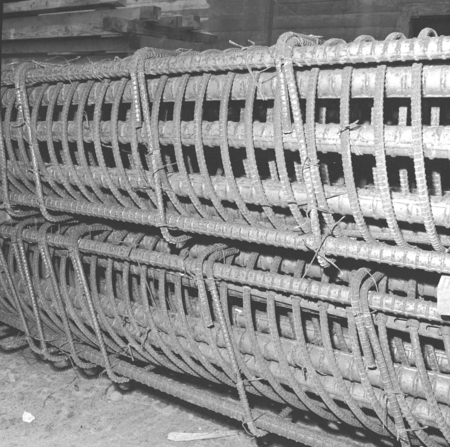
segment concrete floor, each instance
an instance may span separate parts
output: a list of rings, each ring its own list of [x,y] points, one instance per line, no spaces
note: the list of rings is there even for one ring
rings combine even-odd
[[[118,392],[109,379],[103,375],[90,377],[74,368],[59,370],[37,358],[28,347],[12,352],[0,351],[0,442],[3,447],[107,447],[134,447],[147,446],[170,447],[216,447],[248,447],[252,446],[291,447],[297,444],[272,436],[268,436],[256,442],[244,433],[239,423],[141,386]],[[239,430],[239,435],[212,440],[177,442],[167,440],[168,432],[214,432],[220,430]],[[30,424],[21,419],[25,410],[36,418]]]

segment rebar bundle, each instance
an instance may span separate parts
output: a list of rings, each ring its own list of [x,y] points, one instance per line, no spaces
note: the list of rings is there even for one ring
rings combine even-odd
[[[450,179],[448,175],[450,148],[450,39],[427,28],[414,40],[395,32],[382,42],[365,35],[348,44],[335,38],[324,43],[315,37],[285,32],[273,48],[255,47],[203,52],[142,49],[128,59],[84,65],[53,65],[29,62],[3,70],[1,79],[0,198],[0,320],[23,331],[32,350],[53,363],[68,359],[81,369],[101,365],[113,382],[135,380],[241,421],[249,434],[258,438],[270,431],[312,446],[413,445],[447,445],[450,441],[450,303],[448,287],[450,271]],[[229,398],[229,388],[237,390],[235,400]]]

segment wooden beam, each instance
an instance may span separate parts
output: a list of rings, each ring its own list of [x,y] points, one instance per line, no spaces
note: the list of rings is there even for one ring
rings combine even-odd
[[[196,15],[178,15],[176,16],[169,16],[161,18],[159,22],[160,25],[186,29],[193,29],[197,30],[200,26],[200,17]]]
[[[143,20],[129,20],[116,17],[105,17],[103,21],[103,26],[105,31],[148,36],[163,37],[170,39],[175,39],[184,41],[205,42],[215,42],[218,37],[212,34],[180,29],[142,21]]]
[[[23,40],[46,39],[65,38],[81,36],[104,36],[118,34],[105,31],[101,25],[88,23],[86,24],[58,25],[38,26],[2,31],[2,37],[3,41],[14,40]]]
[[[160,15],[160,8],[150,6],[146,7],[125,8],[102,11],[95,11],[55,14],[18,18],[11,18],[3,20],[2,40],[40,39],[45,38],[86,36],[107,35],[112,33],[104,30],[102,25],[104,17],[117,17],[122,19],[135,20],[156,20]]]
[[[3,11],[4,17],[21,14],[21,16],[28,15],[35,15],[43,13],[59,12],[84,9],[96,9],[102,7],[107,7],[126,6],[126,0],[73,0],[69,1],[65,0],[28,0],[15,3],[8,3],[3,6]]]
[[[127,7],[139,6],[143,5],[154,4],[166,4],[163,7],[163,12],[169,14],[175,14],[173,15],[190,12],[189,13],[194,15],[194,11],[205,9],[209,9],[212,7],[207,3],[212,3],[204,0],[164,0],[124,0]],[[231,0],[227,0],[219,3],[227,3],[233,1]],[[242,0],[233,0],[240,3],[242,3]]]
[[[18,40],[4,41],[2,44],[2,58],[26,55],[32,57],[36,55],[73,55],[96,54],[110,54],[112,55],[125,53],[136,50],[140,47],[140,40],[135,36],[125,36],[120,34],[110,37],[84,37],[60,39],[42,39],[22,41]]]
[[[159,21],[161,18],[161,8],[156,6],[139,6],[141,7],[117,9],[119,10],[116,11],[126,11],[130,9],[140,10],[139,14],[138,12],[139,17],[140,18],[136,17],[137,20],[154,21]]]

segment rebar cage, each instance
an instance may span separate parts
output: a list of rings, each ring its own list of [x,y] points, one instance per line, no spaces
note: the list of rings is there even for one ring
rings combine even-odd
[[[0,214],[0,320],[23,331],[33,352],[55,363],[68,358],[81,369],[102,366],[112,380],[120,383],[132,379],[241,421],[251,437],[273,432],[312,446],[413,445],[438,446],[450,443],[450,300],[448,288],[450,283],[450,178],[446,173],[450,166],[450,39],[427,28],[414,40],[395,32],[381,42],[364,35],[349,44],[335,38],[322,43],[317,37],[285,32],[271,48],[255,46],[202,52],[141,49],[129,58],[84,65],[57,65],[29,62],[3,69],[1,80],[0,174],[2,210]],[[230,387],[237,391],[234,400],[229,397]]]

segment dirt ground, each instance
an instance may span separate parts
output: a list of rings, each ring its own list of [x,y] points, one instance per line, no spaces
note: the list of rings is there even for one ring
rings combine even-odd
[[[252,446],[291,447],[299,445],[277,437],[269,436],[256,442],[243,433],[239,423],[183,402],[142,386],[133,386],[127,391],[119,390],[104,376],[89,377],[80,371],[72,368],[58,370],[50,364],[40,360],[27,348],[6,352],[0,349],[0,446],[5,447],[134,447],[148,446],[169,447],[248,447]],[[176,442],[167,440],[168,432],[214,432],[221,430],[239,430],[241,434],[230,437],[211,440]],[[30,424],[21,419],[25,411],[31,413],[35,418]]]

